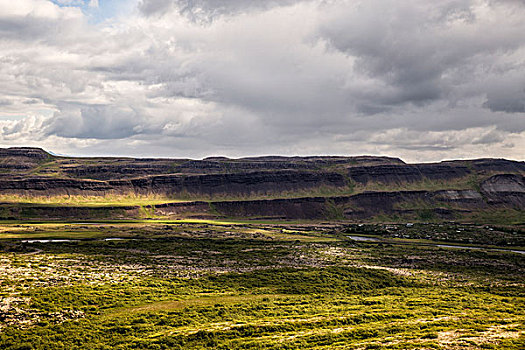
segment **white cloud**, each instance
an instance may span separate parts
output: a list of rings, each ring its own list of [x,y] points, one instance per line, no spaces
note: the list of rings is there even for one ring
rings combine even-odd
[[[432,4],[418,1],[268,1],[143,0],[132,14],[93,24],[78,7],[60,7],[46,0],[0,1],[0,117],[13,119],[0,121],[0,142],[6,145],[29,143],[47,145],[57,152],[197,156],[222,153],[233,156],[274,153],[388,154],[420,160],[473,156],[503,156],[522,159],[525,112],[525,7],[520,1],[447,0]],[[66,0],[62,5],[76,5],[74,0]]]

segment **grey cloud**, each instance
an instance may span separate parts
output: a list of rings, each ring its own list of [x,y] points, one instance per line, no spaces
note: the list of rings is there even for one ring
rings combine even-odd
[[[492,144],[499,143],[505,141],[506,135],[505,133],[497,130],[494,130],[482,135],[476,139],[472,140],[472,144],[476,145],[477,144]]]
[[[472,80],[476,78],[463,76],[460,72],[478,64],[490,64],[495,52],[508,52],[522,47],[525,41],[521,33],[524,28],[523,24],[517,23],[508,27],[496,28],[493,23],[482,19],[478,19],[470,1],[444,1],[431,6],[423,6],[418,2],[368,1],[359,5],[359,10],[350,7],[342,11],[336,6],[336,12],[329,15],[322,24],[321,37],[326,39],[334,48],[356,58],[356,69],[377,79],[384,84],[381,90],[379,83],[377,89],[363,98],[372,101],[364,104],[363,112],[368,113],[382,107],[410,103],[419,105],[445,98],[445,94],[452,92],[456,84],[466,82],[457,79]],[[481,55],[487,57],[486,62],[475,62]]]
[[[287,6],[304,0],[270,0],[266,1],[254,0],[142,0],[139,6],[139,10],[146,15],[154,15],[163,14],[174,8],[180,13],[189,17],[195,20],[210,20],[217,16],[226,14],[230,15],[249,10],[263,10],[278,6]]]
[[[491,110],[497,112],[497,111],[511,113],[525,113],[525,92],[520,93],[522,94],[517,93],[513,95],[506,95],[498,93],[492,93],[488,98],[487,102],[484,103],[484,105]]]
[[[235,33],[237,43],[232,43],[228,31],[214,43],[214,37],[206,38],[207,30],[203,27],[187,48],[185,42],[190,40],[178,37],[170,45],[152,47],[145,51],[143,57],[134,57],[106,70],[113,79],[139,80],[147,84],[160,84],[159,88],[149,93],[150,98],[177,97],[193,98],[248,110],[273,127],[295,133],[321,128],[325,130],[359,129],[368,130],[376,128],[379,122],[384,128],[408,125],[416,129],[453,129],[494,124],[493,115],[485,118],[469,115],[457,121],[457,112],[450,112],[440,117],[425,117],[426,111],[413,118],[403,106],[408,103],[424,110],[432,103],[441,101],[450,104],[463,97],[453,90],[460,84],[471,81],[474,87],[476,75],[469,78],[464,71],[492,60],[495,52],[512,50],[520,47],[522,39],[516,36],[520,28],[504,28],[503,32],[513,34],[504,40],[500,40],[504,35],[498,32],[484,39],[468,33],[479,24],[469,1],[447,1],[438,6],[390,3],[386,11],[382,2],[370,1],[357,8],[346,2],[318,6],[321,22],[312,26],[308,36],[329,42],[333,50],[324,51],[322,58],[316,62],[307,56],[315,50],[308,45],[316,45],[315,39],[281,37],[282,42],[269,43],[254,35],[265,35],[267,28],[261,27],[261,31],[244,35],[241,29]],[[258,7],[251,2],[240,3],[236,1],[212,2],[202,1],[146,2],[142,6],[154,6],[157,11],[178,11],[183,8],[246,11]],[[450,25],[450,21],[466,26],[466,34]],[[196,60],[180,59],[193,49],[200,53],[188,56]],[[378,115],[380,118],[355,118],[359,115]],[[168,54],[174,50],[182,52],[180,56]],[[481,57],[487,57],[480,62],[471,62]],[[346,58],[332,59],[342,53]],[[348,63],[355,59],[355,65]]]
[[[52,119],[48,120],[44,126],[44,132],[48,135],[55,135],[70,138],[119,139],[126,138],[144,132],[145,120],[137,111],[130,108],[121,108],[113,106],[102,106],[80,106],[78,109],[73,106],[62,107],[61,111],[56,113]]]
[[[33,98],[25,100],[22,102],[25,104],[31,105],[32,104],[37,104],[41,102],[39,99],[36,99]]]
[[[139,5],[139,10],[143,13],[147,15],[151,15],[160,13],[164,13],[166,11],[170,9],[174,2],[173,0],[143,0]]]
[[[61,8],[47,1],[24,0],[19,0],[21,10],[15,3],[12,7],[12,12],[8,10],[6,13],[0,13],[0,37],[4,40],[11,40],[14,42],[44,42],[49,44],[59,42],[71,36],[75,36],[78,41],[80,32],[77,30],[83,27],[87,22],[86,18],[82,17],[80,10],[73,8]]]
[[[518,113],[525,113],[525,75],[518,77],[509,77],[503,81],[496,81],[488,88],[487,99],[483,106],[495,112]]]
[[[40,38],[50,34],[56,30],[56,22],[52,21],[52,20],[35,18],[31,16],[23,16],[25,17],[9,18],[0,18],[0,36],[6,39],[12,39],[29,41],[33,41],[36,37]]]
[[[418,132],[404,128],[399,129],[392,129],[388,131],[375,133],[369,138],[369,142],[381,145],[386,143],[402,149],[411,150],[440,150],[442,151],[460,149],[468,145],[477,146],[490,146],[503,143],[505,141],[506,133],[497,130],[493,128],[473,128],[456,131],[436,132],[427,132],[429,131]]]
[[[9,99],[0,99],[0,106],[8,106],[13,104],[13,101]]]

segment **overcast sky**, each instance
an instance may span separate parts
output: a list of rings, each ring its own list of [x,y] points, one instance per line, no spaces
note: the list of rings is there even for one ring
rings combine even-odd
[[[188,157],[197,158],[213,155],[237,156],[274,154],[291,155],[391,155],[410,161],[434,161],[455,158],[500,157],[525,160],[525,1],[521,0],[380,0],[52,0],[0,0],[0,146],[38,146],[59,154],[80,155],[114,155]]]

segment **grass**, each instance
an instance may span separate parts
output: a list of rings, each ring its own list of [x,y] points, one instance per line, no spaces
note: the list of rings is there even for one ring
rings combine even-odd
[[[507,225],[521,225],[525,224],[525,211],[511,208],[506,209],[481,211],[471,214],[469,219],[473,222],[492,224]]]
[[[521,349],[525,344],[525,287],[524,282],[525,256],[503,252],[451,250],[427,246],[352,242],[345,239],[335,224],[253,224],[193,220],[163,223],[142,222],[92,225],[70,224],[17,224],[1,226],[0,253],[0,349],[381,349],[440,349],[458,348],[481,349]],[[65,243],[21,243],[23,237],[33,235],[51,237],[56,234],[80,237],[85,235],[141,237],[137,240],[110,241],[94,240]],[[364,234],[385,237],[385,226],[355,226]],[[425,226],[414,225],[413,232]],[[508,228],[510,236],[517,229]],[[18,237],[6,239],[7,234]]]
[[[141,223],[137,222],[123,222],[103,224],[99,223],[95,226],[90,224],[53,223],[21,224],[4,225],[0,230],[0,239],[24,239],[28,240],[41,239],[84,239],[127,238],[145,239],[169,237],[187,230],[194,230],[200,226],[211,227],[215,232],[233,236],[241,234],[250,235],[272,239],[290,241],[313,242],[336,242],[338,238],[332,235],[328,236],[312,231],[300,231],[275,228],[259,228],[251,226],[247,227],[245,223],[204,220],[186,220],[153,222],[145,220]]]
[[[269,294],[245,295],[215,295],[211,295],[173,301],[166,301],[147,303],[143,305],[113,309],[104,314],[105,318],[115,318],[121,316],[127,316],[135,314],[162,312],[167,312],[189,308],[200,307],[198,308],[211,307],[217,305],[249,303],[256,302],[265,299],[273,299],[271,300],[282,299],[288,297],[287,295]]]
[[[147,206],[167,203],[199,201],[211,202],[249,200],[291,199],[309,197],[328,197],[349,195],[353,194],[353,190],[345,187],[341,188],[335,187],[323,186],[318,188],[301,190],[287,191],[276,193],[255,193],[234,195],[228,194],[215,194],[211,195],[184,193],[175,194],[171,196],[155,194],[142,195],[133,193],[125,194],[106,194],[98,196],[78,195],[29,195],[7,194],[0,194],[0,202],[14,204],[53,205],[59,206],[63,205],[78,206]]]
[[[125,194],[121,195],[115,194],[100,196],[72,195],[38,196],[7,194],[0,194],[0,201],[4,203],[19,204],[57,205],[56,206],[66,205],[71,206],[84,206],[88,207],[93,206],[147,206],[172,202],[185,202],[184,200],[172,198],[168,196],[149,194],[151,195]]]
[[[96,231],[85,231],[81,232],[69,231],[60,231],[58,230],[52,233],[47,232],[23,233],[0,233],[0,239],[58,239],[92,239],[105,237],[103,233]]]
[[[475,173],[473,174],[458,178],[449,180],[436,180],[425,178],[423,180],[398,183],[371,182],[364,184],[359,184],[355,186],[355,192],[374,191],[418,191],[423,190],[423,191],[456,190],[472,190],[479,192],[480,189],[479,184],[484,180],[497,173],[495,172],[490,172],[481,176]]]

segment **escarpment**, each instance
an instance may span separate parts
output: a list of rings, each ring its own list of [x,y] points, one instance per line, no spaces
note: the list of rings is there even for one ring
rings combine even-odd
[[[347,186],[343,175],[337,173],[323,172],[312,172],[281,170],[276,171],[214,174],[206,175],[158,175],[136,179],[109,181],[108,184],[118,191],[130,190],[134,192],[144,194],[151,193],[172,195],[183,194],[198,195],[247,196],[253,194],[270,194],[314,189],[324,186],[335,188]]]
[[[150,209],[164,216],[208,215],[255,218],[321,219],[326,218],[351,219],[365,219],[380,215],[416,215],[452,219],[467,213],[490,210],[513,210],[523,212],[525,205],[525,163],[501,159],[489,159],[450,161],[436,163],[408,164],[397,158],[365,156],[351,157],[287,157],[273,156],[232,159],[221,157],[210,157],[203,160],[152,158],[80,158],[56,156],[37,148],[0,148],[0,194],[4,202],[3,217],[22,215],[24,211],[10,209],[9,204],[16,201],[17,196],[32,198],[51,198],[55,196],[87,196],[102,197],[127,195],[165,198],[165,203],[152,205]],[[43,217],[77,216],[86,218],[91,215],[89,209],[70,207],[61,214],[56,205],[52,207],[39,206],[36,210]],[[142,210],[135,206],[109,209],[106,205],[106,211],[115,211],[124,216],[138,216]],[[100,216],[104,209],[100,209],[92,215]],[[169,200],[182,200],[185,202],[173,202]]]
[[[403,165],[393,164],[391,165],[383,165],[371,166],[353,167],[348,169],[348,174],[351,179],[359,183],[377,182],[386,183],[396,183],[413,182],[425,180],[440,180],[444,181],[464,177],[472,172],[465,166],[458,165],[456,166],[437,164]]]

